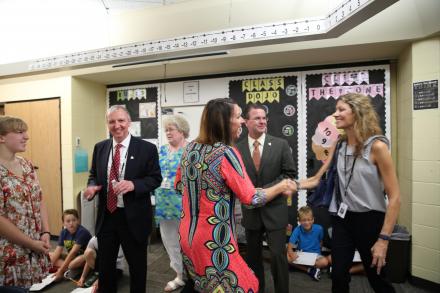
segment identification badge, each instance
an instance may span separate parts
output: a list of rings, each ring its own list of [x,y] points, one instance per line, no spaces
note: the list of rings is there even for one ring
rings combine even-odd
[[[337,213],[338,216],[343,219],[343,217],[344,219],[347,211],[348,205],[342,202],[340,205],[340,206]]]
[[[168,181],[166,177],[165,177],[162,182],[161,184],[161,188],[166,189],[171,189],[171,185],[169,179]]]

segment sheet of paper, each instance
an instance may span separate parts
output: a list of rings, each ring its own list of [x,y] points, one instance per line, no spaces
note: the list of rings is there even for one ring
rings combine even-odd
[[[43,279],[41,283],[33,284],[30,288],[29,290],[32,291],[39,291],[46,287],[48,285],[52,283],[55,279],[55,274],[50,274],[45,278]]]
[[[94,290],[93,285],[92,287],[86,288],[77,288],[70,292],[73,293],[93,293],[93,288]]]
[[[304,265],[313,266],[315,265],[316,259],[318,255],[317,253],[312,253],[299,251],[298,253],[297,251],[298,257],[294,262],[296,264]]]
[[[131,134],[132,135],[136,137],[140,137],[141,135],[141,122],[139,121],[132,121],[129,127],[129,131]]]

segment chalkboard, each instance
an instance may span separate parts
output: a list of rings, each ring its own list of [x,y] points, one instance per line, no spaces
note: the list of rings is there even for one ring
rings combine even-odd
[[[413,102],[414,110],[431,109],[438,108],[438,80],[432,80],[428,81],[425,81],[413,83]]]

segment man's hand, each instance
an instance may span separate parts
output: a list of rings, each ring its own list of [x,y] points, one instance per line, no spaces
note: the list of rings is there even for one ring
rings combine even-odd
[[[285,179],[286,189],[283,193],[283,195],[287,197],[291,196],[295,193],[297,192],[297,188],[296,184],[293,180],[289,179]]]
[[[102,186],[88,186],[84,192],[84,197],[88,200],[92,200],[96,194],[96,193],[102,189]]]
[[[134,185],[132,181],[127,180],[124,180],[117,182],[113,185],[113,189],[116,194],[125,194],[134,190]]]

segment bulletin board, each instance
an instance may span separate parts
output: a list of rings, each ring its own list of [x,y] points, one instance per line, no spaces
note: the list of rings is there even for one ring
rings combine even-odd
[[[131,125],[129,130],[131,135],[145,139],[154,143],[157,145],[159,136],[158,126],[158,122],[160,118],[160,114],[158,101],[159,93],[159,88],[156,84],[156,86],[111,89],[108,93],[109,107],[116,105],[121,105],[125,107],[130,114],[132,120]]]

